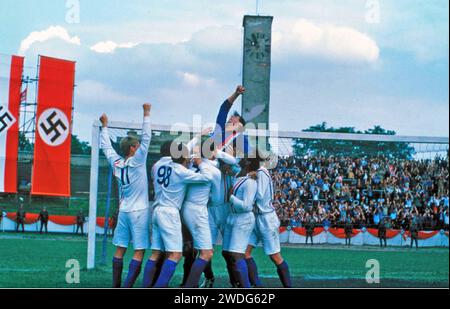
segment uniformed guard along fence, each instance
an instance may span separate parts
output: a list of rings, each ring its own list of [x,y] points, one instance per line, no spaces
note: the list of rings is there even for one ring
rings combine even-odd
[[[437,157],[448,158],[449,138],[380,135],[372,134],[344,134],[328,133],[268,131],[246,130],[252,141],[269,139],[270,151],[276,154],[273,158],[280,158],[284,159],[294,157],[298,160],[325,157],[372,158],[376,157],[394,161],[432,160]],[[89,198],[88,249],[88,269],[95,268],[96,234],[97,225],[95,217],[100,216],[110,217],[116,206],[116,189],[111,174],[107,171],[107,167],[99,148],[100,122],[95,122],[92,131],[92,151],[90,169]],[[161,145],[166,141],[176,139],[185,142],[189,141],[195,133],[201,132],[201,128],[192,128],[187,125],[174,127],[158,125],[153,125],[153,136],[149,151],[148,170],[160,157],[159,153]],[[118,144],[120,139],[130,134],[140,136],[142,123],[135,123],[111,122],[108,127],[113,143]],[[285,230],[285,235],[290,235],[287,240],[296,238],[294,230]],[[104,213],[98,213],[99,205],[104,205]],[[150,198],[152,198],[151,182],[149,181]],[[276,162],[272,162],[274,167]]]

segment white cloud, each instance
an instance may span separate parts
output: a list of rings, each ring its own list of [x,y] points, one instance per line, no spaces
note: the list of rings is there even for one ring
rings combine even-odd
[[[198,75],[198,74],[187,72],[177,72],[177,75],[182,78],[183,82],[187,85],[191,87],[206,86],[211,86],[215,83],[214,79],[210,79],[204,78]]]
[[[111,41],[105,41],[103,42],[99,42],[91,47],[91,50],[96,52],[99,53],[114,53],[116,49],[120,48],[124,48],[129,49],[135,47],[140,44],[131,42],[125,43],[118,43]]]
[[[363,33],[351,27],[336,26],[331,24],[320,24],[309,21],[305,19],[301,19],[294,22],[289,22],[284,24],[274,32],[274,52],[276,56],[283,56],[287,54],[296,54],[320,57],[342,62],[347,62],[352,63],[359,62],[374,63],[379,60],[380,50],[375,40]]]
[[[19,54],[23,55],[33,44],[45,42],[52,39],[59,39],[67,43],[75,45],[81,45],[80,37],[75,36],[71,37],[68,32],[64,27],[58,26],[51,26],[45,30],[32,32],[21,42],[19,50]]]
[[[227,53],[239,52],[241,48],[242,42],[242,34],[241,29],[236,27],[230,26],[223,26],[221,27],[209,27],[205,28],[200,31],[194,33],[188,42],[189,42],[190,46],[194,47],[196,52],[203,53],[218,53],[222,54]]]

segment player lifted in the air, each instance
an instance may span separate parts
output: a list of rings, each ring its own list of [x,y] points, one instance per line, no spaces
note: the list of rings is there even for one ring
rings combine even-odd
[[[228,115],[234,103],[239,97],[245,93],[245,88],[242,86],[237,86],[236,90],[221,106],[217,116],[215,129],[212,137],[215,143],[215,147],[220,150],[229,149],[241,145],[239,153],[244,153],[244,148],[248,150],[249,148],[248,138],[241,133],[245,124],[244,120],[239,114],[235,113],[227,120]],[[210,227],[212,235],[213,245],[217,243],[219,232],[223,237],[226,222],[229,212],[227,203],[228,201],[228,191],[231,189],[234,178],[238,171],[231,172],[232,166],[237,164],[237,160],[230,156],[221,158],[220,163],[220,168],[222,172],[220,195],[217,200],[211,199],[208,207]],[[211,261],[205,269],[205,281],[201,287],[212,288],[215,280]],[[234,148],[233,153],[237,152]]]
[[[284,287],[288,289],[292,287],[288,264],[283,259],[281,253],[279,234],[280,222],[272,203],[274,196],[274,186],[269,171],[261,164],[257,174],[257,188],[255,210],[256,226],[250,239],[246,254],[246,260],[249,272],[250,283],[255,287],[261,287],[262,285],[259,278],[256,264],[251,254],[253,249],[261,242],[263,246],[265,254],[269,257],[276,266],[279,277]]]
[[[216,147],[221,150],[229,145],[234,144],[237,149],[237,153],[247,154],[251,149],[248,137],[243,133],[246,122],[243,117],[236,112],[227,120],[230,111],[234,103],[239,97],[245,93],[245,88],[242,86],[238,86],[233,94],[221,105],[216,121],[216,126],[213,134],[213,138],[216,143]]]
[[[227,219],[224,235],[223,246],[223,255],[227,263],[230,273],[231,280],[237,280],[240,288],[250,288],[251,286],[249,279],[248,268],[245,258],[245,254],[247,249],[252,232],[255,227],[255,217],[253,211],[257,190],[257,182],[249,176],[252,172],[256,172],[259,168],[259,159],[253,158],[242,158],[239,163],[241,171],[232,190],[229,201],[230,213]]]
[[[192,171],[187,168],[191,162],[190,151],[186,145],[173,143],[175,149],[171,149],[171,153],[172,161],[160,166],[155,173],[158,183],[161,184],[161,191],[154,205],[153,215],[152,240],[152,254],[147,263],[144,274],[144,286],[150,287],[156,274],[157,263],[163,256],[164,251],[167,257],[162,266],[160,274],[153,287],[158,288],[168,287],[170,281],[174,274],[178,263],[182,257],[183,245],[180,211],[186,194],[188,184],[204,184],[212,181],[207,171],[208,167],[200,158],[193,159],[193,163],[199,167],[199,174]]]
[[[131,288],[134,284],[140,272],[145,250],[149,248],[149,220],[150,216],[148,192],[148,185],[146,164],[149,146],[151,141],[151,131],[150,118],[151,104],[144,104],[144,117],[143,130],[141,142],[135,137],[130,136],[121,140],[120,147],[123,157],[119,156],[113,148],[108,131],[108,119],[105,114],[101,116],[100,120],[102,124],[101,141],[101,147],[110,165],[112,166],[114,175],[118,181],[119,189],[120,204],[118,222],[114,236],[113,243],[117,248],[113,260],[113,287],[117,288],[121,287],[123,264],[123,258],[130,242],[133,241],[134,251],[134,255],[129,267],[128,275],[122,286],[126,288]]]

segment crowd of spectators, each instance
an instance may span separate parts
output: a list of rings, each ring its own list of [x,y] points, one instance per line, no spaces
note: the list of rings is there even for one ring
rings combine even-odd
[[[344,227],[346,223],[351,222],[355,228],[363,228],[378,227],[381,222],[388,228],[408,230],[412,224],[416,224],[421,230],[449,230],[449,167],[447,157],[424,160],[411,160],[389,159],[385,157],[369,158],[348,158],[330,157],[288,158],[280,159],[277,168],[272,171],[275,189],[274,204],[283,226],[303,227],[313,222],[318,226],[331,227]]]

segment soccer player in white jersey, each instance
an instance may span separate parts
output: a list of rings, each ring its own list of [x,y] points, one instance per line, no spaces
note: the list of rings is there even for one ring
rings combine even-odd
[[[154,285],[155,288],[163,288],[168,287],[170,281],[174,274],[178,263],[182,257],[183,245],[180,211],[189,184],[201,184],[208,183],[211,179],[207,175],[206,171],[207,167],[200,157],[193,159],[200,171],[199,174],[187,169],[191,161],[190,153],[186,145],[180,144],[175,149],[171,149],[172,161],[167,164],[160,167],[161,172],[157,174],[159,183],[162,184],[162,189],[158,198],[154,205],[153,215],[152,240],[152,254],[147,263],[144,273],[144,286],[149,286],[153,282],[156,270],[158,260],[163,257],[163,252],[167,253],[167,258],[164,262],[159,276]]]
[[[246,260],[249,272],[250,283],[255,287],[262,287],[258,274],[257,266],[252,256],[253,249],[261,242],[265,253],[270,258],[277,268],[277,272],[282,283],[285,288],[291,288],[292,286],[288,264],[284,260],[281,253],[279,234],[280,222],[272,203],[274,196],[274,189],[272,179],[268,170],[262,164],[258,170],[257,175],[257,184],[256,203],[255,208],[256,226],[250,239],[246,254]],[[257,154],[259,161],[263,162],[258,152]]]
[[[147,173],[146,164],[149,146],[151,141],[151,131],[150,118],[151,104],[143,104],[144,118],[142,138],[141,143],[136,137],[126,137],[120,142],[120,147],[124,157],[118,155],[112,146],[107,127],[108,123],[108,119],[105,114],[101,116],[100,120],[102,124],[101,139],[101,147],[109,163],[112,167],[119,186],[120,204],[118,222],[114,236],[113,243],[116,247],[116,251],[113,260],[113,287],[117,288],[121,287],[123,264],[123,258],[131,240],[133,241],[134,249],[134,255],[129,267],[128,275],[122,287],[131,288],[139,275],[145,251],[149,246],[149,219],[150,213],[149,206]]]
[[[162,186],[161,177],[163,177],[164,170],[164,166],[173,161],[170,152],[170,148],[172,144],[172,141],[169,141],[162,144],[160,151],[161,159],[156,162],[152,168],[151,173],[151,177],[153,181],[154,200],[157,201],[159,197],[162,190]]]
[[[216,203],[220,198],[221,180],[222,176],[221,172],[218,168],[218,163],[215,159],[215,147],[212,139],[207,139],[202,142],[200,146],[196,146],[195,153],[201,153],[202,157],[202,162],[206,165],[205,172],[211,180],[208,184],[195,184],[189,185],[185,200],[182,209],[182,216],[184,223],[192,236],[194,249],[200,251],[200,256],[196,259],[191,268],[184,287],[189,288],[197,287],[202,273],[212,258],[213,254],[213,247],[212,238],[209,221],[208,204],[211,198]],[[199,171],[197,165],[190,168],[195,171]]]
[[[228,193],[232,186],[236,175],[238,174],[240,170],[237,159],[223,151],[217,150],[215,157],[215,163],[221,172],[220,182],[219,186],[213,185],[210,199],[208,205],[208,209],[209,223],[213,246],[217,244],[219,235],[219,233],[224,236],[225,225],[229,213],[228,198]],[[215,282],[215,278],[212,266],[212,261],[210,261],[206,267],[204,272],[205,276],[205,280],[200,286],[204,288],[213,288]]]
[[[251,288],[250,284],[247,264],[245,260],[245,254],[252,232],[255,227],[255,217],[253,211],[254,203],[256,198],[257,186],[257,182],[250,177],[250,173],[258,171],[259,165],[258,159],[242,158],[239,163],[241,171],[232,190],[229,201],[230,210],[230,214],[227,219],[224,235],[223,246],[223,255],[228,264],[228,268],[232,271],[241,288]]]

